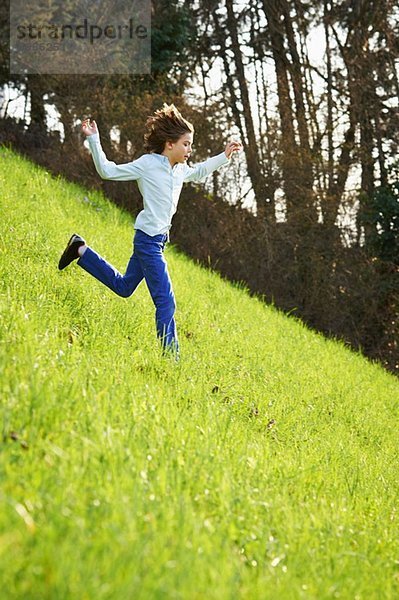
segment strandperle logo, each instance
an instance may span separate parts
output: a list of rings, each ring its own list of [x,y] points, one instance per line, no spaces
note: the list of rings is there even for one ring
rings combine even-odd
[[[10,74],[103,74],[107,75],[124,74],[151,74],[151,0],[67,0],[10,0]]]
[[[139,38],[144,39],[148,37],[148,32],[147,27],[141,24],[136,24],[133,18],[130,17],[127,24],[107,24],[103,26],[89,22],[86,17],[80,24],[62,24],[62,25],[50,23],[38,24],[31,23],[27,24],[20,24],[16,26],[17,36],[18,41],[24,39],[46,41],[62,40],[67,39],[88,40],[92,44],[97,40],[104,39],[115,40]]]

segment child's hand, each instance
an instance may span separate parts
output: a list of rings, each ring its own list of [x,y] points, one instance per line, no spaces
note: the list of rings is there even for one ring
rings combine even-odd
[[[233,152],[240,151],[242,148],[242,144],[239,142],[234,140],[229,142],[228,142],[225,148],[225,153],[227,158],[230,159],[231,156]]]
[[[96,133],[98,133],[97,125],[95,121],[94,120],[90,122],[90,119],[86,119],[82,121],[82,125],[81,127],[82,131],[87,137]]]

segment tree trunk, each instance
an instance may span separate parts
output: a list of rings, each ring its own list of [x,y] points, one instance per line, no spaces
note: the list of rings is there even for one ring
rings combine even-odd
[[[287,221],[289,222],[295,218],[295,213],[297,210],[299,191],[294,177],[298,164],[298,150],[295,138],[293,109],[290,95],[287,65],[280,20],[281,14],[277,7],[277,3],[263,0],[263,9],[268,22],[277,83],[278,97],[278,106],[281,124],[281,152],[282,156],[281,160],[282,172],[287,210]]]
[[[28,75],[26,83],[26,91],[30,98],[30,122],[28,130],[33,133],[39,138],[45,137],[47,133],[46,118],[46,114],[43,97],[46,92],[46,89],[43,83],[42,77],[38,75]]]
[[[244,121],[247,137],[247,143],[244,149],[246,154],[248,173],[254,190],[258,212],[258,216],[265,218],[271,221],[274,217],[271,213],[270,206],[267,202],[268,196],[268,189],[260,168],[258,152],[258,144],[256,139],[248,89],[242,58],[242,54],[238,38],[237,23],[237,19],[234,13],[232,0],[226,0],[227,14],[227,27],[230,35],[234,57],[234,60],[243,108]]]

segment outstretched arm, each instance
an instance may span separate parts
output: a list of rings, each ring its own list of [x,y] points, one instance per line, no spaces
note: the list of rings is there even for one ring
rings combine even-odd
[[[101,146],[98,129],[96,122],[87,119],[82,122],[82,131],[88,140],[90,149],[95,166],[98,173],[103,179],[124,181],[131,180],[137,180],[143,174],[141,158],[131,162],[118,165],[113,162],[108,160]]]
[[[185,182],[200,182],[205,180],[207,176],[220,167],[228,163],[233,153],[237,151],[241,150],[242,146],[240,142],[236,141],[231,141],[227,143],[224,152],[212,157],[201,163],[199,163],[191,167],[186,164],[186,171],[184,179]]]

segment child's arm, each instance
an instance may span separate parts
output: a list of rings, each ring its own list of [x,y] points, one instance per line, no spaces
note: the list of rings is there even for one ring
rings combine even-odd
[[[143,170],[142,165],[143,157],[131,162],[118,165],[107,159],[101,145],[97,126],[95,121],[90,122],[88,119],[82,122],[82,131],[87,137],[91,154],[98,174],[104,179],[124,181],[131,180],[136,180],[142,176]]]
[[[216,156],[212,157],[201,163],[199,163],[191,167],[186,164],[186,173],[184,178],[184,182],[197,182],[204,181],[208,175],[223,165],[228,163],[234,151],[241,150],[242,147],[240,142],[232,141],[225,146],[225,151]]]

